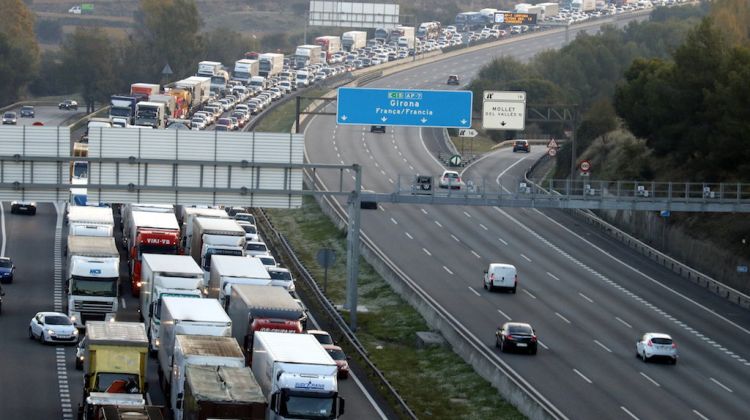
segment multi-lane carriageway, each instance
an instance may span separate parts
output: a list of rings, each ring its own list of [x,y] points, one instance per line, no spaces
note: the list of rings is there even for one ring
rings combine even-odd
[[[750,396],[748,343],[750,339],[750,314],[686,282],[562,212],[479,208],[386,205],[362,216],[362,236],[380,248],[386,258],[456,318],[496,362],[517,371],[567,418],[746,418]],[[53,307],[60,296],[54,273],[60,258],[56,240],[62,237],[55,208],[44,204],[36,217],[9,216],[6,202],[2,214],[3,252],[14,257],[18,266],[18,282],[5,288],[8,293],[0,321],[6,336],[0,342],[0,375],[7,380],[0,393],[0,405],[6,418],[60,418],[80,400],[80,374],[72,369],[72,348],[41,347],[26,340],[27,322],[36,311]],[[331,117],[316,117],[308,127],[308,160],[321,163],[361,163],[364,167],[364,188],[379,192],[393,191],[388,174],[439,173],[443,168],[431,157],[441,135],[433,130],[389,128],[386,135],[370,133],[362,127],[335,126]],[[520,39],[508,46],[495,47],[431,64],[430,73],[418,68],[378,81],[371,87],[444,88],[446,74],[457,74],[468,81],[488,59],[504,54],[526,59],[541,50],[558,47],[565,42],[563,34],[549,33],[531,40]],[[493,347],[494,327],[508,319],[531,322],[537,329],[542,343],[538,356],[500,355]],[[501,149],[467,168],[463,176],[490,177],[512,189],[515,181],[541,152],[521,156]],[[644,364],[634,357],[635,338],[645,330],[669,331],[678,343],[681,359],[676,366]],[[482,267],[491,261],[510,261],[520,267],[521,285],[517,295],[489,294],[481,288]],[[125,300],[125,305],[130,312],[136,301]],[[356,413],[347,400],[349,415]]]

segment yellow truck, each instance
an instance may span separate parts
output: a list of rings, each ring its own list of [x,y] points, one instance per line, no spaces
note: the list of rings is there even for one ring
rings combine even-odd
[[[84,366],[84,382],[82,402],[79,406],[79,416],[87,411],[88,399],[91,393],[106,393],[113,394],[120,393],[145,395],[146,390],[146,376],[148,344],[144,323],[124,322],[87,321]]]

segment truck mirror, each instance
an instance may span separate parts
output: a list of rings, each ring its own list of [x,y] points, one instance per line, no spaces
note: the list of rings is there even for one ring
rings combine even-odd
[[[278,393],[273,393],[271,396],[270,406],[275,413],[277,410],[276,404],[278,399]]]
[[[338,397],[338,403],[339,401],[338,408],[338,415],[340,416],[344,414],[345,405],[345,401],[342,397]]]

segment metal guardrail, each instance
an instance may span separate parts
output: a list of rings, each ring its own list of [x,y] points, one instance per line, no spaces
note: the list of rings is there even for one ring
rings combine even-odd
[[[417,417],[397,391],[370,359],[367,351],[343,318],[323,292],[313,277],[298,257],[284,235],[277,231],[264,211],[260,209],[256,214],[258,214],[259,226],[263,230],[267,230],[274,235],[269,235],[264,231],[264,238],[271,238],[277,246],[273,248],[283,250],[286,256],[293,264],[292,268],[305,283],[313,293],[315,299],[324,311],[328,319],[333,322],[342,333],[350,345],[357,353],[366,366],[371,377],[375,377],[384,389],[393,396],[400,409],[400,413],[412,419],[417,419]]]

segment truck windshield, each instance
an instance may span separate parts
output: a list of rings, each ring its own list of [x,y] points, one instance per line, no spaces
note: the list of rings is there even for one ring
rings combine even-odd
[[[126,393],[133,394],[137,394],[141,393],[139,384],[138,375],[134,374],[120,373],[100,373],[96,375],[95,392]]]
[[[211,255],[222,255],[239,256],[243,256],[243,251],[240,249],[227,249],[211,248],[207,250],[205,256],[204,267],[202,268],[206,271],[209,271],[211,266]]]
[[[249,72],[239,71],[235,70],[234,74],[234,78],[238,80],[245,81],[249,79],[250,78],[250,74]]]
[[[91,278],[76,276],[72,276],[71,286],[73,295],[93,296],[112,297],[117,297],[117,288],[118,278]]]
[[[285,417],[304,419],[329,419],[333,417],[334,395],[328,392],[322,393],[291,391],[285,395],[282,401],[281,414]]]
[[[76,178],[87,178],[87,174],[88,164],[87,162],[76,162],[74,163],[73,172],[73,176]]]
[[[139,260],[141,259],[140,256],[143,254],[161,254],[174,255],[178,253],[177,246],[176,244],[172,245],[155,245],[141,244],[139,247]]]

